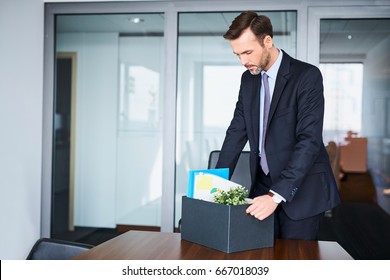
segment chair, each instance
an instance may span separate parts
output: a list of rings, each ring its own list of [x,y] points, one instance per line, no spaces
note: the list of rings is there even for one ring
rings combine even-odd
[[[250,152],[248,151],[242,151],[237,162],[235,169],[230,180],[234,182],[238,183],[244,187],[249,191],[250,191],[251,183],[251,177],[250,173],[249,160]],[[209,156],[208,169],[210,169],[215,168],[216,164],[217,164],[220,152],[219,150],[216,150],[211,152]]]
[[[337,185],[338,189],[340,189],[340,164],[339,153],[339,149],[337,145],[334,141],[329,141],[326,147],[326,148],[331,166]]]
[[[29,260],[68,260],[94,247],[94,246],[86,244],[68,241],[59,240],[48,238],[40,238],[34,245],[26,259]]]
[[[368,141],[366,137],[353,137],[349,135],[349,136],[345,138],[346,142],[339,147],[340,155],[340,164],[343,170],[348,173],[367,173],[367,149]]]

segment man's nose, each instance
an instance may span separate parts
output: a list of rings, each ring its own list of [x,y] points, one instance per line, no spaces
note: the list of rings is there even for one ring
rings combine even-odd
[[[245,66],[247,64],[247,60],[245,56],[242,56],[239,58],[242,65]]]

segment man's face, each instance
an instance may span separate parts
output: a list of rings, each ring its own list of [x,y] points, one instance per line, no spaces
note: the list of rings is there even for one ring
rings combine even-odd
[[[270,38],[268,35],[264,40],[266,43],[262,46],[256,37],[251,30],[248,28],[242,32],[239,38],[230,41],[231,46],[233,50],[233,53],[237,55],[240,60],[242,65],[248,69],[252,75],[257,75],[263,70],[268,70],[269,67],[267,67],[270,62],[271,57],[267,46],[270,46],[267,42]],[[272,38],[271,40],[271,46],[272,44]]]

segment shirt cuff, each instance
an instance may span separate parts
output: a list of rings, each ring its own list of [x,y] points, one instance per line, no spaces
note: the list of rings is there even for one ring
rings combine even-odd
[[[273,193],[273,197],[275,198],[274,201],[277,200],[275,201],[279,201],[282,202],[280,201],[286,202],[286,199],[277,193],[271,190],[268,191],[272,193]]]

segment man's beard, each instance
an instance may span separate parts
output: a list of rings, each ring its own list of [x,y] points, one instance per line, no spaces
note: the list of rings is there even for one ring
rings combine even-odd
[[[249,70],[248,66],[247,68],[253,76],[254,75],[259,75],[263,70],[269,63],[271,59],[271,57],[270,53],[267,53],[265,56],[265,58],[261,63],[260,65],[250,65],[249,67],[253,66],[257,67],[253,70]]]
[[[252,75],[259,75],[261,73],[262,69],[261,67],[257,66],[256,66],[255,70],[249,70]]]

